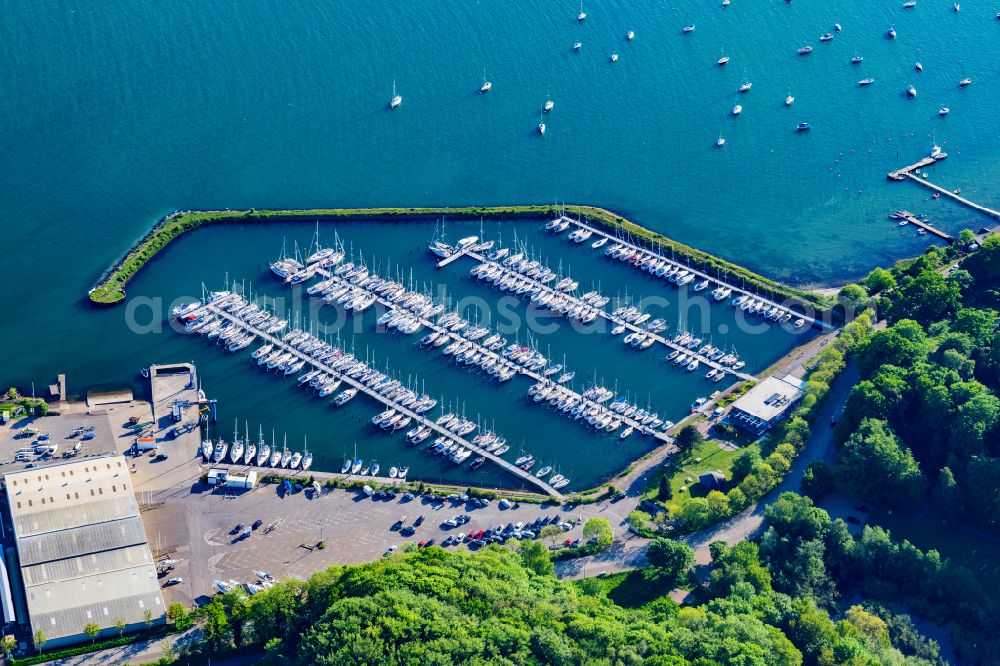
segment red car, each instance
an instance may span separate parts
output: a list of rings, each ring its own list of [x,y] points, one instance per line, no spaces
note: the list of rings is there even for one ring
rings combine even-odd
[[[418,544],[418,548],[424,548],[426,544],[425,541],[421,540]]]

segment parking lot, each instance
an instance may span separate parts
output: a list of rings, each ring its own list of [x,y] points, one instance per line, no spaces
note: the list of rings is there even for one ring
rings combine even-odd
[[[166,602],[205,603],[217,590],[215,582],[256,583],[256,572],[265,571],[275,578],[304,578],[331,565],[363,563],[381,558],[390,548],[423,541],[443,545],[450,539],[501,526],[508,529],[494,538],[497,542],[518,534],[513,531],[519,522],[526,528],[537,519],[575,522],[575,526],[551,541],[559,546],[582,537],[581,523],[591,516],[607,517],[618,536],[624,535],[628,502],[585,505],[570,510],[558,505],[523,504],[504,506],[497,500],[482,508],[460,500],[431,502],[429,497],[375,498],[354,490],[328,489],[317,495],[310,489],[286,495],[280,486],[264,484],[249,492],[212,487],[202,481],[210,466],[201,462],[197,429],[175,438],[167,435],[174,421],[161,418],[151,429],[161,457],[146,452],[129,458],[132,479],[152,552],[157,560],[168,559],[176,561],[160,578]],[[84,405],[72,405],[60,415],[30,421],[59,446],[55,458],[34,463],[44,465],[60,461],[64,446],[69,449],[80,436],[70,436],[79,426],[93,426],[94,438],[82,443],[78,456],[99,455],[115,452],[129,454],[136,434],[128,426],[130,417],[146,423],[153,413],[147,403],[135,402],[103,407],[102,411],[88,414]],[[14,453],[36,439],[32,437],[13,438],[18,428],[5,428],[0,434],[0,471],[23,469],[26,463],[13,463]],[[481,547],[488,539],[445,546],[450,549]],[[236,526],[249,526],[260,520],[260,526],[243,539]],[[450,527],[447,520],[462,515],[469,519]],[[182,581],[168,586],[166,581],[177,578]]]
[[[306,578],[315,572],[335,564],[362,563],[380,558],[393,546],[432,540],[442,546],[449,536],[464,535],[502,525],[534,522],[538,517],[548,521],[558,516],[561,522],[576,520],[577,525],[563,534],[555,543],[581,538],[583,520],[596,515],[609,519],[618,535],[625,533],[624,516],[616,512],[617,505],[606,502],[582,506],[569,512],[563,506],[524,504],[502,508],[497,500],[482,509],[458,500],[432,503],[426,497],[379,499],[368,497],[357,491],[334,489],[315,495],[311,489],[285,496],[276,485],[266,485],[238,494],[196,483],[180,489],[168,499],[156,501],[165,494],[158,493],[143,515],[151,545],[162,556],[177,560],[172,571],[163,578],[182,577],[184,582],[165,588],[166,601],[203,602],[215,592],[214,582],[255,583],[257,571],[264,571],[276,578]],[[453,528],[443,524],[447,519],[460,515],[468,516],[468,521]],[[236,526],[250,527],[258,519],[262,524],[243,539]],[[404,525],[411,527],[422,516],[422,525],[401,531],[399,521],[405,517]],[[476,548],[480,544],[465,542],[448,548]],[[142,458],[138,467],[155,465]],[[315,547],[322,540],[326,548]]]

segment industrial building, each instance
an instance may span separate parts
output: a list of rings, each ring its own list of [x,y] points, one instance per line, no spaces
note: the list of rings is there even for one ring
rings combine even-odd
[[[43,631],[46,649],[90,640],[83,628],[90,623],[99,626],[102,635],[118,635],[117,622],[124,622],[126,632],[165,622],[165,608],[153,560],[133,490],[128,465],[123,456],[109,455],[5,474],[6,495],[14,528],[17,555],[32,634]]]
[[[729,422],[757,436],[761,435],[777,423],[803,398],[805,386],[799,378],[788,375],[783,378],[773,377],[766,378],[734,402],[728,416]]]

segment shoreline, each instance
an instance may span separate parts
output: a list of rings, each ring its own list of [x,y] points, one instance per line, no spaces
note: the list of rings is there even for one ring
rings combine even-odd
[[[556,214],[578,215],[610,231],[628,234],[634,238],[668,248],[690,266],[706,271],[720,271],[751,283],[757,291],[775,300],[784,300],[800,310],[814,310],[818,313],[829,313],[834,304],[824,292],[798,289],[755,273],[746,268],[676,241],[603,208],[583,205],[513,205],[515,206],[415,208],[411,207],[309,209],[174,211],[157,221],[128,251],[106,270],[88,294],[88,300],[93,306],[106,307],[122,303],[126,296],[125,287],[147,262],[177,238],[204,225],[309,221],[345,221],[368,220],[391,221],[423,221],[444,216],[462,219],[541,217]]]

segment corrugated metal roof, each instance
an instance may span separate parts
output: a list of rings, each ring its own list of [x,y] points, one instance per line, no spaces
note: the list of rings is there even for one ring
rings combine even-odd
[[[154,622],[164,617],[165,609],[147,539],[131,484],[127,465],[121,455],[84,460],[6,475],[7,495],[12,514],[32,630],[43,630],[49,640],[84,638],[83,627],[91,621],[103,629],[112,627],[119,618],[132,628],[144,625],[146,611],[151,612]]]
[[[136,516],[113,521],[80,526],[74,529],[68,529],[30,536],[19,540],[19,550],[21,565],[25,566],[75,557],[84,554],[96,554],[136,545],[142,545],[147,543],[145,531],[140,518]]]
[[[50,561],[21,567],[25,586],[40,585],[52,582],[96,575],[101,573],[123,570],[142,565],[151,565],[153,561],[148,547],[144,544],[114,550],[98,554],[91,553],[65,559]]]

